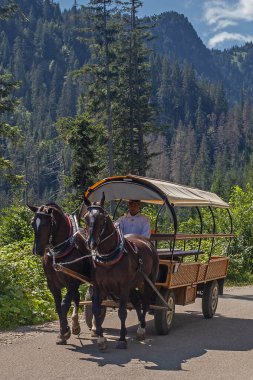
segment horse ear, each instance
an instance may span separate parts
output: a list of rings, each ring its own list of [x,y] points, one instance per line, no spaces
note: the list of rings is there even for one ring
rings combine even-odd
[[[81,204],[81,205],[77,214],[77,220],[78,224],[80,223],[81,219],[84,215],[84,214],[87,210],[85,206],[84,200]]]
[[[104,207],[105,198],[105,194],[103,191],[102,196],[100,203],[101,207]]]
[[[35,206],[32,206],[28,204],[25,205],[33,212],[36,213],[37,212],[39,208]]]
[[[83,200],[84,204],[88,207],[91,206],[91,203],[89,199],[84,195]]]

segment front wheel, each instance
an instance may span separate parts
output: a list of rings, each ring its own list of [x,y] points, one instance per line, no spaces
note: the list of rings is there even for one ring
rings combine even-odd
[[[154,321],[156,330],[159,335],[167,335],[171,329],[172,327],[175,311],[175,296],[173,291],[168,289],[163,288],[160,292],[160,293],[168,304],[168,309],[159,310],[155,309],[154,312]],[[156,303],[154,303],[158,306],[165,306],[161,299],[157,296]]]
[[[214,315],[216,311],[218,303],[219,287],[217,280],[215,280],[205,284],[203,292],[202,301],[202,311],[205,318],[212,318]]]

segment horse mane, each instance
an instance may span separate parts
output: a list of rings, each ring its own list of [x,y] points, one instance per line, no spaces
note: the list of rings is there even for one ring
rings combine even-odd
[[[53,202],[49,202],[51,203],[46,203],[46,205],[44,206],[51,207],[57,211],[65,217],[65,215],[63,211],[59,205]]]

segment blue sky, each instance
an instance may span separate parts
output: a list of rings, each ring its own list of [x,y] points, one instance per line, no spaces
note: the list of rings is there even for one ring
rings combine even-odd
[[[248,41],[253,41],[253,0],[143,0],[143,6],[139,13],[139,16],[159,14],[163,12],[172,10],[185,15],[189,20],[207,47],[212,48],[222,49],[230,47],[234,45],[241,45]],[[59,0],[62,9],[69,8],[73,5],[74,0]],[[87,5],[88,0],[77,0],[78,5]]]

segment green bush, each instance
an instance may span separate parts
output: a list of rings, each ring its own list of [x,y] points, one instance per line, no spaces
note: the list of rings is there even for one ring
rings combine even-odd
[[[31,219],[32,215],[31,211],[25,206],[13,206],[9,208],[5,208],[1,210],[0,221],[0,246],[8,244],[28,238],[32,236],[32,230],[30,224]]]
[[[236,238],[234,244],[234,253],[231,257],[229,268],[228,279],[229,280],[235,283],[253,283],[253,190],[249,183],[244,190],[238,186],[235,186],[232,191],[230,200],[231,210]]]
[[[20,325],[38,324],[56,317],[53,299],[51,294],[47,288],[46,279],[43,270],[41,260],[32,254],[32,242],[28,240],[24,240],[21,242],[16,242],[0,248],[0,329],[4,329]]]

